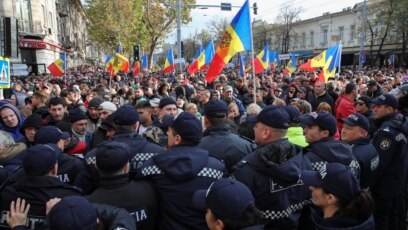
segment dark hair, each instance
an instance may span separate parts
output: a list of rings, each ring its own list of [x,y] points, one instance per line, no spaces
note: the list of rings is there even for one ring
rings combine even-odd
[[[222,125],[228,123],[227,115],[223,118],[216,118],[208,116],[205,116],[211,124],[212,125]]]
[[[97,87],[93,89],[92,88],[91,92],[95,92],[100,98],[104,98],[105,94],[105,92],[103,88],[101,87]]]
[[[360,222],[363,222],[367,220],[372,214],[374,210],[374,202],[370,194],[366,191],[361,191],[360,193],[351,200],[342,200],[338,198],[337,197],[338,201],[337,203],[339,207],[338,211],[334,214],[341,217],[345,217],[354,219]]]
[[[216,219],[217,219],[221,220],[224,226],[223,230],[237,230],[261,224],[262,217],[262,213],[255,206],[252,206],[248,207],[243,216],[245,217],[238,219],[231,220],[233,219],[218,218],[216,214],[213,213]]]
[[[354,90],[356,90],[356,84],[352,83],[348,83],[345,88],[345,94],[349,94]]]
[[[152,108],[151,104],[149,103],[151,102],[144,100],[146,101],[140,101],[136,103],[136,109],[148,109]]]
[[[64,106],[62,107],[66,107],[67,105],[67,104],[64,98],[60,97],[54,97],[50,99],[49,102],[49,109],[51,106],[55,106],[60,104]]]

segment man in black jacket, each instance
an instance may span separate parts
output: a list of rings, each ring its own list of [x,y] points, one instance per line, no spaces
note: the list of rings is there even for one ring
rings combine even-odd
[[[266,229],[297,229],[303,207],[307,204],[310,197],[308,189],[299,178],[301,174],[301,170],[307,168],[311,169],[310,163],[302,153],[301,147],[290,143],[285,136],[289,127],[290,117],[284,108],[272,106],[268,106],[257,116],[254,128],[255,140],[259,147],[243,159],[235,166],[236,170],[233,172],[232,176],[246,185],[254,195],[255,199],[255,205],[262,213],[263,221]]]
[[[208,229],[204,219],[205,212],[193,208],[192,197],[197,190],[206,189],[216,180],[224,176],[225,168],[224,164],[220,161],[210,156],[207,151],[197,147],[202,134],[202,128],[201,123],[196,116],[188,112],[182,112],[176,118],[168,115],[163,118],[164,123],[169,127],[167,132],[169,149],[162,153],[154,156],[149,160],[145,162],[138,172],[138,176],[150,178],[160,194],[160,204],[161,206],[158,224],[158,229],[175,229],[179,230],[188,229]]]
[[[131,153],[131,150],[127,144],[114,141],[102,144],[96,148],[96,166],[100,176],[100,187],[87,197],[90,202],[106,204],[125,209],[131,214],[134,219],[138,229],[155,229],[156,220],[158,211],[158,204],[156,191],[151,183],[147,181],[129,181],[129,161]]]
[[[204,124],[206,128],[200,143],[198,146],[199,147],[208,151],[210,155],[215,157],[224,161],[228,172],[231,173],[233,166],[239,162],[244,157],[254,150],[256,147],[253,141],[239,136],[233,133],[228,123],[228,107],[224,101],[218,100],[210,100],[204,108]]]
[[[62,197],[74,195],[81,195],[81,191],[68,184],[62,182],[56,177],[58,171],[57,156],[62,152],[54,145],[51,144],[47,145],[39,144],[27,149],[26,157],[23,162],[23,166],[26,176],[19,179],[16,183],[12,184],[5,188],[1,195],[1,206],[2,215],[6,215],[4,211],[9,210],[10,203],[18,198],[25,199],[31,206],[28,216],[28,222],[31,229],[35,229],[41,225],[45,220],[46,212],[46,202],[51,199],[57,197],[63,198]],[[8,225],[4,222],[0,222],[0,230],[1,228]],[[6,220],[5,216],[2,216],[1,220]]]

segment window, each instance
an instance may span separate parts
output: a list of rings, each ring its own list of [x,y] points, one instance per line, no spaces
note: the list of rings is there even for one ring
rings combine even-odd
[[[45,6],[43,5],[41,5],[42,11],[43,21],[43,25],[46,25],[46,15]]]
[[[328,43],[328,27],[323,27],[322,30],[322,39],[321,41],[323,42],[321,42],[323,46],[326,46]]]
[[[350,41],[353,41],[355,37],[355,25],[351,25],[350,28]]]
[[[301,46],[304,47],[306,46],[306,34],[304,31],[302,34],[302,39]]]
[[[344,27],[342,26],[340,27],[339,28],[339,37],[340,41],[344,41]]]
[[[53,19],[52,14],[53,13],[49,12],[48,25],[49,28],[53,28]]]
[[[31,5],[29,0],[16,0],[16,17],[18,20],[18,25],[19,31],[32,32],[31,30],[32,26],[31,17]]]
[[[310,45],[313,46],[314,46],[314,31],[310,31]]]

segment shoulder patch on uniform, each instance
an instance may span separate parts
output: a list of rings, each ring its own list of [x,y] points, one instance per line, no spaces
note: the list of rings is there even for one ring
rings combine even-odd
[[[407,142],[407,138],[406,137],[403,133],[399,133],[395,138],[395,140],[399,142],[399,141],[404,140],[402,141]]]
[[[391,143],[391,140],[387,138],[384,138],[381,140],[380,147],[382,150],[386,150],[390,147]]]

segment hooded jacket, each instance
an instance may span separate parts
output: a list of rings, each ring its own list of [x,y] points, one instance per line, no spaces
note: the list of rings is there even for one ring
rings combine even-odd
[[[316,211],[312,209],[312,219],[315,225],[315,229],[318,230],[373,230],[375,225],[373,216],[371,216],[366,220],[362,222],[350,218],[334,216],[333,217],[324,219],[321,214],[321,212]]]
[[[24,119],[20,112],[16,107],[11,104],[7,103],[0,105],[0,111],[4,108],[8,108],[12,110],[16,115],[18,119],[18,123],[16,127],[9,127],[4,123],[2,119],[0,119],[0,130],[3,130],[11,134],[15,142],[24,142],[24,138],[23,134],[21,134],[20,130],[24,122]]]
[[[149,160],[145,162],[138,172],[138,176],[143,177],[149,177],[157,189],[159,194],[161,207],[159,217],[158,228],[164,230],[169,229],[175,229],[179,230],[188,229],[208,229],[204,218],[205,213],[195,208],[192,202],[192,197],[197,190],[208,189],[212,182],[225,176],[225,167],[222,162],[209,156],[207,151],[196,147],[186,146],[176,146],[160,154],[154,156]]]
[[[311,143],[307,149],[306,156],[310,160],[313,170],[319,171],[321,167],[328,163],[338,163],[342,164],[351,168],[353,174],[359,179],[360,177],[360,167],[357,159],[353,156],[351,148],[349,145],[341,141],[336,141],[330,138],[326,138],[317,142]]]
[[[1,165],[10,173],[14,171],[17,168],[21,166],[25,157],[26,153],[24,150],[26,149],[26,145],[23,143],[17,143],[9,148],[9,149],[2,154],[0,156],[0,165]]]
[[[250,153],[256,148],[255,144],[251,141],[243,138],[233,133],[231,129],[228,125],[215,125],[206,129],[200,142],[201,143],[197,146],[208,151],[210,155],[218,159],[222,159],[225,163],[227,169],[229,173],[232,172],[233,166],[239,162],[243,158]]]
[[[311,169],[311,165],[307,158],[303,156],[302,151],[300,147],[292,144],[286,139],[282,139],[260,147],[242,160],[236,166],[236,171],[233,172],[233,177],[247,185],[252,192],[255,198],[255,205],[262,213],[264,223],[266,229],[297,229],[299,220],[303,207],[309,203],[310,195],[308,188],[300,179],[301,171]]]

